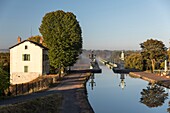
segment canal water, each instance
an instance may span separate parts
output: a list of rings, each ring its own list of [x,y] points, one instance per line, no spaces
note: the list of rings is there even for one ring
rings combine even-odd
[[[152,84],[149,84],[148,82],[138,78],[135,78],[131,77],[127,74],[117,74],[115,73],[107,67],[105,66],[99,66],[103,69],[101,74],[92,74],[91,78],[89,80],[86,85],[88,94],[88,99],[95,113],[169,113],[168,108],[170,109],[169,103],[170,99],[169,94],[169,89],[164,88],[160,86]]]

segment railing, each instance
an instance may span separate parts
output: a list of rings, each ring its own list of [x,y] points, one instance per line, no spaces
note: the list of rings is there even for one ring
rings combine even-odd
[[[39,91],[45,89],[46,89],[53,85],[54,84],[59,82],[59,76],[57,75],[48,75],[46,76],[42,77],[34,81],[27,83],[18,84],[12,85],[5,91],[7,93],[5,94],[9,96],[13,95],[16,96],[14,95],[19,95],[26,94]],[[62,76],[64,76],[63,74]]]
[[[165,70],[154,70],[153,72],[156,74],[163,76],[169,75],[170,74],[170,70],[167,70],[165,73]]]

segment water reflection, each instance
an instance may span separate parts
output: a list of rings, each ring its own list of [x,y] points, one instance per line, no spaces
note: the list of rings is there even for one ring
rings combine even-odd
[[[156,85],[158,84],[153,84],[149,83],[147,87],[147,88],[142,90],[141,95],[140,102],[151,108],[154,107],[162,106],[165,101],[168,97],[168,93],[166,93],[164,88],[160,86]]]
[[[94,80],[95,78],[94,73],[91,73],[90,79],[89,86],[91,86],[91,90],[93,90],[94,86],[96,86],[96,82]]]
[[[124,89],[126,85],[125,78],[125,74],[120,74],[120,78],[121,80],[119,84],[119,85],[122,89],[123,90]]]

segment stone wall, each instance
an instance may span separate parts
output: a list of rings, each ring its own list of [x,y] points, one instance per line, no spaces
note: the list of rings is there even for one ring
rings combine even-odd
[[[10,83],[13,84],[20,84],[29,82],[39,77],[39,76],[43,76],[39,73],[33,72],[27,73],[22,72],[18,73],[12,73],[12,74],[10,78]]]

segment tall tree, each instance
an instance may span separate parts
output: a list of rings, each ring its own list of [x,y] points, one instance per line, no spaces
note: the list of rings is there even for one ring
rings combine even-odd
[[[142,49],[142,52],[141,52],[143,59],[147,61],[148,60],[150,60],[151,61],[152,71],[155,70],[155,66],[156,62],[161,60],[165,59],[166,52],[166,48],[162,41],[160,41],[152,39],[148,39],[148,40],[140,44]]]
[[[65,12],[61,10],[53,12],[51,12],[46,14],[43,18],[42,23],[39,29],[43,37],[46,44],[49,49],[49,55],[50,63],[53,67],[58,68],[64,68],[68,66],[72,66],[76,61],[77,60],[79,55],[82,51],[82,39],[81,32],[82,34],[81,28],[78,21],[77,21],[76,17],[73,13],[69,12]]]

